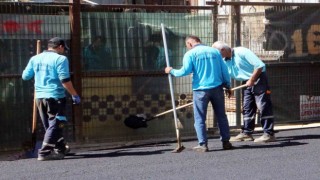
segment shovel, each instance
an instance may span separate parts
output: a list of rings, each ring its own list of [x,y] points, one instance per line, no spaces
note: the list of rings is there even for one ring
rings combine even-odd
[[[141,128],[145,128],[148,127],[147,122],[157,118],[161,116],[169,113],[174,111],[174,109],[171,109],[166,111],[155,115],[155,116],[148,118],[147,119],[145,114],[143,114],[131,115],[124,120],[124,124],[128,127],[135,129]],[[191,102],[184,105],[177,107],[176,106],[176,110],[184,108],[188,106],[194,105],[193,104],[193,102]],[[182,123],[181,123],[178,118],[178,127],[179,129],[183,129],[183,127]]]

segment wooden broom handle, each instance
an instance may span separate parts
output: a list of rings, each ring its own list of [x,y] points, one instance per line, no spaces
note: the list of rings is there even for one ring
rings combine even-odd
[[[191,103],[188,103],[178,107],[176,107],[176,110],[189,106],[193,105],[193,102],[189,102]],[[173,109],[169,109],[171,110],[168,110],[159,114],[155,115],[154,118],[157,117],[158,117],[173,111]],[[231,89],[232,91],[246,87],[246,84],[245,84],[238,86]]]
[[[36,129],[37,119],[37,108],[35,95],[35,91],[34,90],[33,106],[33,113],[32,118],[33,116],[32,123],[32,133],[34,133]],[[39,54],[41,53],[41,41],[39,40],[37,40],[37,46],[36,53]]]

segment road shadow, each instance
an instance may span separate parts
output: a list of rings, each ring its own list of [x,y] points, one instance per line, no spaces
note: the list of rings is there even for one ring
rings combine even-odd
[[[307,143],[296,142],[286,141],[282,142],[276,141],[278,142],[262,143],[253,143],[249,145],[250,144],[240,145],[234,145],[234,150],[239,149],[258,149],[275,148],[280,148],[294,146],[299,146],[309,144]]]
[[[277,137],[277,141],[288,141],[297,140],[301,140],[316,139],[320,139],[320,134],[314,135],[315,134],[311,135],[301,135],[291,136]]]
[[[164,149],[152,151],[153,150],[147,151],[143,151],[139,150],[135,151],[125,149],[123,150],[118,150],[111,152],[100,153],[96,151],[97,152],[87,153],[82,153],[76,154],[78,153],[68,155],[66,158],[67,159],[92,158],[114,157],[127,156],[144,156],[149,155],[162,154],[169,151],[172,151],[172,149]]]

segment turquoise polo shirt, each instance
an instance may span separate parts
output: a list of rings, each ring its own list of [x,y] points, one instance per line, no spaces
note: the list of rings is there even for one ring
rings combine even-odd
[[[69,65],[67,57],[59,54],[53,51],[44,51],[44,52],[34,56],[30,59],[27,65],[22,74],[22,80],[29,80],[34,77],[35,79],[35,86],[36,98],[61,98],[65,97],[65,90],[63,86],[61,81],[70,78],[69,69]]]
[[[197,45],[185,53],[183,60],[183,66],[179,69],[173,69],[169,72],[174,76],[179,77],[189,75],[187,74],[193,73],[193,77],[192,84],[193,90],[200,90],[211,89],[223,85],[226,87],[230,87],[230,76],[221,56],[218,50],[214,48],[200,44],[201,45]]]
[[[235,47],[232,52],[232,56],[230,60],[226,60],[224,61],[228,69],[228,71],[231,77],[232,78],[239,81],[244,81],[249,80],[253,73],[253,71],[259,68],[262,68],[262,72],[266,71],[265,65],[252,51],[247,48],[243,47]]]

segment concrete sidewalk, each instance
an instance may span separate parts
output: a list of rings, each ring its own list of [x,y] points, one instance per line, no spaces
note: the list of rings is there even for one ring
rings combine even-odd
[[[275,125],[274,129],[277,130],[292,130],[296,129],[311,128],[320,127],[320,123],[306,123],[302,124],[288,125]],[[254,130],[257,131],[262,131],[262,128],[260,127],[258,127]]]

